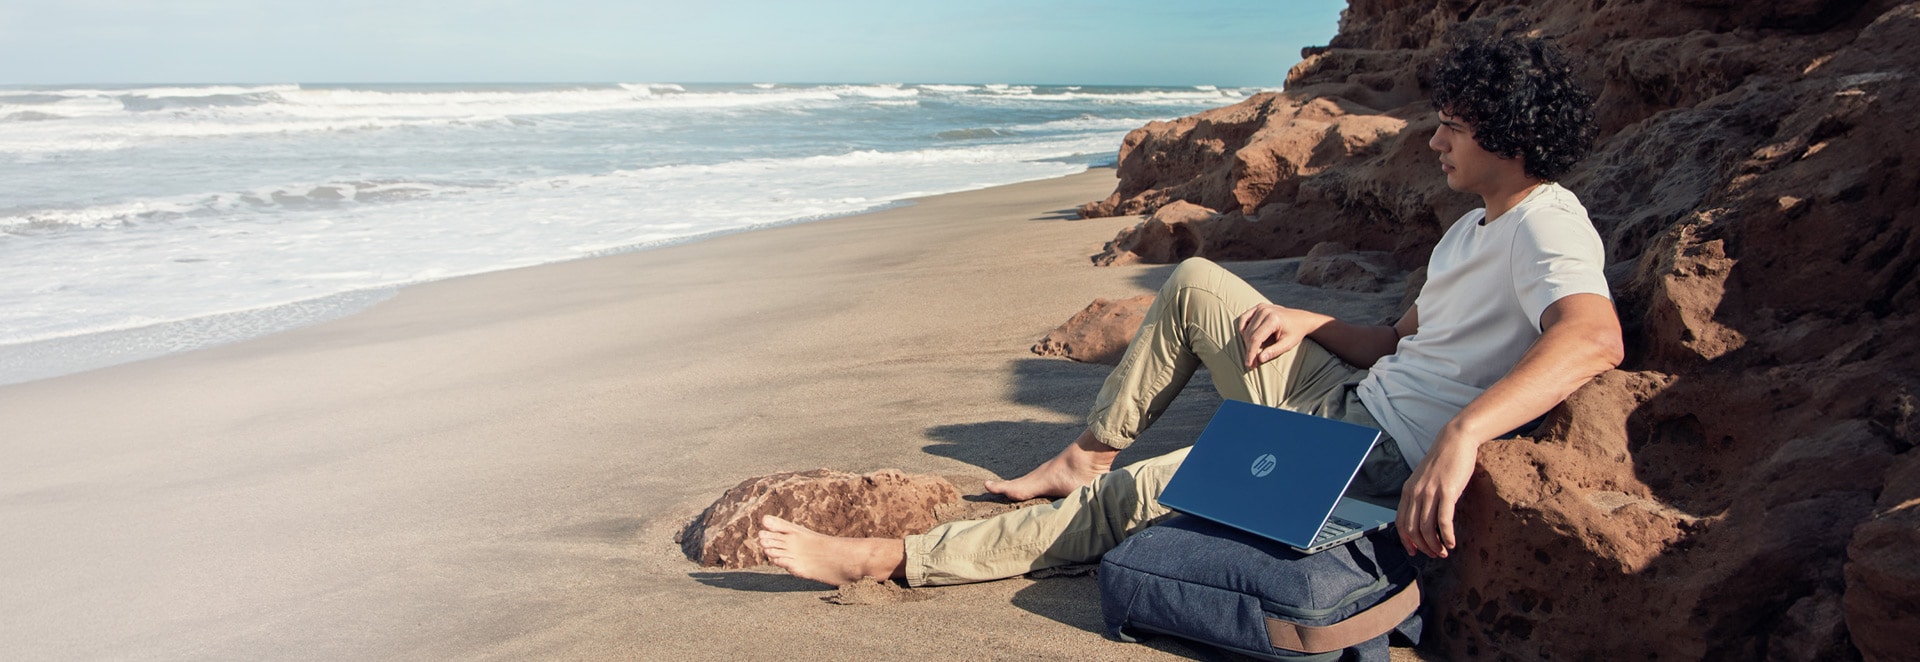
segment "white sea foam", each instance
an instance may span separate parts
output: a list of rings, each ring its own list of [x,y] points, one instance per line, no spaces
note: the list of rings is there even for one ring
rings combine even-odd
[[[646,86],[650,91],[682,92],[683,93],[687,91],[684,87],[678,84],[668,83],[653,83]]]
[[[63,96],[54,99],[40,100],[25,100],[0,96],[0,114],[27,111],[36,111],[59,115],[65,118],[116,116],[125,114],[124,106],[113,98],[92,96]]]
[[[999,95],[1000,100],[1022,102],[1037,101],[1060,102],[1090,102],[1116,104],[1187,103],[1230,103],[1250,96],[1237,90],[1217,90],[1211,91],[1189,90],[1169,90],[1123,94],[1084,91],[1038,92],[1030,90],[1023,92],[1004,92]],[[983,97],[982,102],[994,102],[994,96]]]
[[[30,131],[0,133],[0,153],[26,154],[64,152],[108,151],[140,146],[156,140],[236,137],[304,133],[348,133],[414,127],[446,127],[482,124],[504,124],[512,121],[505,115],[466,114],[458,117],[418,118],[384,117],[347,117],[241,122],[138,122],[90,123],[46,122]]]
[[[423,199],[437,196],[466,194],[484,186],[408,181],[329,181],[266,187],[245,191],[201,193],[70,208],[22,209],[0,213],[0,234],[30,236],[68,230],[120,227],[207,217],[233,213],[266,213],[363,203],[373,203]]]
[[[0,135],[0,153],[19,154],[118,150],[162,140],[213,138],[290,133],[329,133],[457,126],[508,122],[515,118],[616,111],[684,111],[761,108],[820,108],[843,99],[904,100],[918,97],[927,86],[857,85],[695,92],[670,84],[623,84],[616,87],[530,90],[403,91],[277,86],[192,89],[184,88],[150,88],[130,91],[64,90],[56,93],[68,100],[55,104],[7,104],[0,96],[0,119],[32,109],[42,121],[14,123],[14,129]],[[1036,92],[1036,87],[995,84],[976,89],[970,86],[941,86],[985,92],[973,97],[978,103],[1110,103],[1114,104],[1219,102],[1237,98],[1235,91],[1163,90],[1116,93],[1080,91]]]
[[[196,210],[211,207],[211,201],[184,200],[178,198],[167,200],[146,200],[69,209],[26,210],[0,217],[0,232],[11,234],[28,235],[69,229],[127,225],[147,220],[180,218]]]
[[[1015,125],[1008,128],[1014,132],[1094,131],[1129,131],[1146,123],[1142,120],[1127,118],[1106,118],[1088,115],[1034,124]]]
[[[868,150],[794,158],[752,159],[708,165],[674,165],[599,174],[534,178],[490,188],[431,187],[420,183],[296,185],[11,216],[6,230],[17,239],[40,237],[90,255],[91,260],[74,264],[58,249],[21,255],[9,268],[21,277],[0,283],[0,300],[36,302],[12,307],[0,324],[2,342],[24,342],[143,326],[201,315],[276,305],[333,291],[394,286],[457,275],[549,262],[697,233],[661,229],[659,223],[689,223],[706,232],[865,211],[894,200],[1067,174],[1085,166],[1042,160],[1106,149],[1104,138],[1071,138],[1052,142],[886,152]],[[130,296],[141,305],[98,315],[75,314],[71,297],[44,297],[50,293],[78,294],[104,283],[110,287],[85,297]],[[417,198],[346,212],[340,208],[371,191],[421,187]]]
[[[918,89],[896,84],[881,85],[837,86],[826,88],[826,90],[843,97],[897,98],[918,96],[922,92]]]
[[[223,137],[268,134],[362,131],[500,123],[525,118],[620,110],[693,110],[785,106],[805,108],[844,99],[912,99],[924,91],[967,95],[977,103],[1086,102],[1121,104],[1212,103],[1244,95],[1239,91],[1170,90],[1090,91],[1076,86],[1039,92],[1034,86],[902,85],[825,86],[780,88],[762,83],[752,89],[688,92],[682,85],[651,83],[597,87],[521,90],[410,90],[310,88],[287,85],[242,87],[103,89],[0,92],[0,116],[25,125],[0,137],[0,152],[96,151],[136,146],[154,139]],[[192,102],[161,114],[126,107],[129,99]],[[55,103],[7,103],[5,99],[30,96],[60,99]],[[241,99],[245,101],[213,102],[209,99]]]
[[[721,233],[884,208],[908,198],[1069,174],[1111,158],[1123,134],[1142,124],[1232,102],[1239,90],[916,84],[825,85],[624,83],[562,86],[229,86],[0,90],[0,179],[8,182],[8,197],[0,202],[0,384],[14,367],[43,376],[50,365],[87,366],[193,345],[176,337],[231,339],[317,318],[308,302],[437,279],[647,247]]]

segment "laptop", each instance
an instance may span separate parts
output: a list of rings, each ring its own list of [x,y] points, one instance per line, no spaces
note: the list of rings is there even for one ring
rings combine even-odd
[[[1395,519],[1395,511],[1343,495],[1375,443],[1381,439],[1381,431],[1358,425],[1230,399],[1221,405],[1157,500],[1169,508],[1275,540],[1306,554],[1318,553],[1390,525]]]

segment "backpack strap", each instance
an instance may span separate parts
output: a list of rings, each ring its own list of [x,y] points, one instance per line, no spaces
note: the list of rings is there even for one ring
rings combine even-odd
[[[1395,594],[1377,604],[1336,623],[1323,626],[1307,626],[1271,617],[1265,618],[1270,642],[1276,648],[1305,653],[1324,653],[1348,648],[1388,633],[1417,611],[1422,599],[1417,582],[1410,582]]]

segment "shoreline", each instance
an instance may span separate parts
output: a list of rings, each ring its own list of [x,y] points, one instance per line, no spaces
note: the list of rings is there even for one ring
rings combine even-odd
[[[357,315],[396,296],[402,290],[450,280],[665,249],[737,234],[879,213],[913,205],[929,198],[1115,170],[1115,165],[1090,164],[1081,173],[888,201],[862,211],[801,217],[608,248],[550,262],[449,276],[435,279],[337,292],[307,299],[238,310],[224,311],[132,327],[107,329],[77,334],[0,344],[0,387],[61,377],[252,340]]]

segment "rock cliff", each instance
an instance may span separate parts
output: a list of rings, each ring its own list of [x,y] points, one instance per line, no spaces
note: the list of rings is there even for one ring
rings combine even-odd
[[[1130,133],[1121,148],[1117,190],[1081,209],[1083,216],[1166,213],[1115,239],[1096,263],[1290,257],[1332,240],[1361,251],[1384,251],[1399,270],[1420,266],[1443,229],[1476,201],[1446,189],[1426,142],[1436,124],[1420,80],[1442,48],[1462,35],[1513,30],[1553,38],[1579,59],[1603,131],[1592,155],[1563,181],[1583,199],[1608,247],[1609,273],[1630,344],[1629,360],[1558,407],[1534,437],[1488,444],[1461,508],[1463,547],[1431,576],[1439,649],[1457,658],[1910,659],[1920,631],[1920,457],[1916,451],[1916,394],[1920,394],[1920,210],[1920,132],[1910,115],[1920,104],[1920,3],[1862,0],[1586,0],[1575,2],[1353,0],[1330,47],[1310,49],[1289,74],[1287,90]]]

